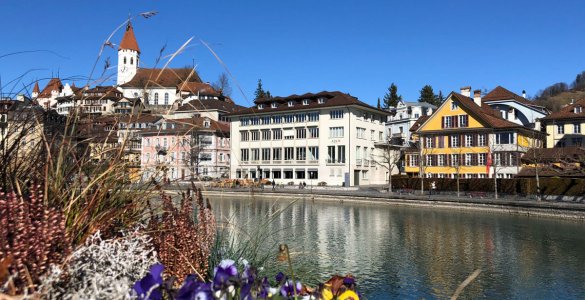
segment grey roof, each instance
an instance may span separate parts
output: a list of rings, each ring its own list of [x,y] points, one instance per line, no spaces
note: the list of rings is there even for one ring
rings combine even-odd
[[[403,102],[407,107],[412,106],[418,106],[430,108],[437,108],[436,106],[426,102]]]

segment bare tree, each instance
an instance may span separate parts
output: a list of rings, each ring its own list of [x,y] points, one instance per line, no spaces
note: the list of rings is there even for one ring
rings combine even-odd
[[[390,136],[385,143],[381,145],[381,154],[373,160],[378,164],[387,170],[389,174],[388,183],[388,192],[391,193],[392,191],[392,174],[394,170],[398,169],[398,164],[401,160],[403,156],[403,150],[401,146],[393,145],[390,142]]]
[[[232,91],[227,74],[225,72],[221,74],[220,74],[217,80],[212,85],[213,88],[218,91],[223,95],[228,97],[231,95]]]

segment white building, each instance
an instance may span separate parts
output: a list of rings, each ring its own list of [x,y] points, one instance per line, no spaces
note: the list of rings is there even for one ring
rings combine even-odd
[[[148,108],[155,110],[159,109],[164,110],[168,110],[177,107],[182,98],[180,97],[179,88],[183,83],[196,82],[200,83],[201,79],[195,70],[191,68],[140,68],[140,52],[133,28],[129,21],[118,51],[117,85],[125,98],[142,98],[144,105]]]
[[[493,109],[500,111],[502,118],[515,123],[521,125],[538,130],[540,130],[540,124],[538,119],[546,117],[550,112],[549,110],[542,106],[537,105],[525,98],[525,92],[522,97],[500,86],[499,85],[482,98],[482,103],[488,105]],[[464,91],[469,98],[470,95],[470,87],[468,90]],[[480,90],[474,91],[474,95],[480,93]]]
[[[392,114],[388,117],[386,124],[386,140],[390,142],[390,144],[400,146],[408,146],[409,142],[411,139],[411,134],[410,129],[421,116],[429,116],[436,110],[436,106],[425,102],[407,102],[400,100],[396,107],[391,107],[390,110]]]
[[[266,178],[273,179],[280,183],[297,185],[302,182],[314,185],[324,181],[327,185],[348,186],[355,186],[367,184],[382,184],[386,182],[385,178],[386,170],[377,164],[374,160],[381,155],[375,144],[383,140],[385,122],[388,112],[377,109],[349,95],[339,92],[323,92],[315,94],[296,95],[255,100],[256,106],[229,114],[231,118],[231,178]]]

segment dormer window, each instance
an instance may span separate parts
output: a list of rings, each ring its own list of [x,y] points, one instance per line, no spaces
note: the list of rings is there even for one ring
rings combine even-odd
[[[294,101],[290,100],[292,101],[288,101],[288,107],[290,107],[294,106]]]
[[[273,102],[272,104],[271,102],[271,108],[277,108],[277,103]]]
[[[264,105],[262,104],[258,104],[258,109],[263,109],[264,107]]]
[[[309,105],[309,99],[303,99],[303,103],[302,101],[303,105]]]
[[[582,113],[582,107],[580,106],[576,106],[574,109],[574,113]]]
[[[210,126],[210,122],[207,118],[204,122],[204,126],[205,128],[209,128]]]
[[[451,102],[451,110],[453,111],[458,109],[458,104],[455,102]]]
[[[318,99],[318,104],[323,104],[325,102],[325,98],[323,97],[319,98]]]

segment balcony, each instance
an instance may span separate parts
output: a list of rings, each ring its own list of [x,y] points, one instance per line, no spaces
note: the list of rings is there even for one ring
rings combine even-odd
[[[356,159],[356,166],[362,166],[363,160],[361,159]]]

